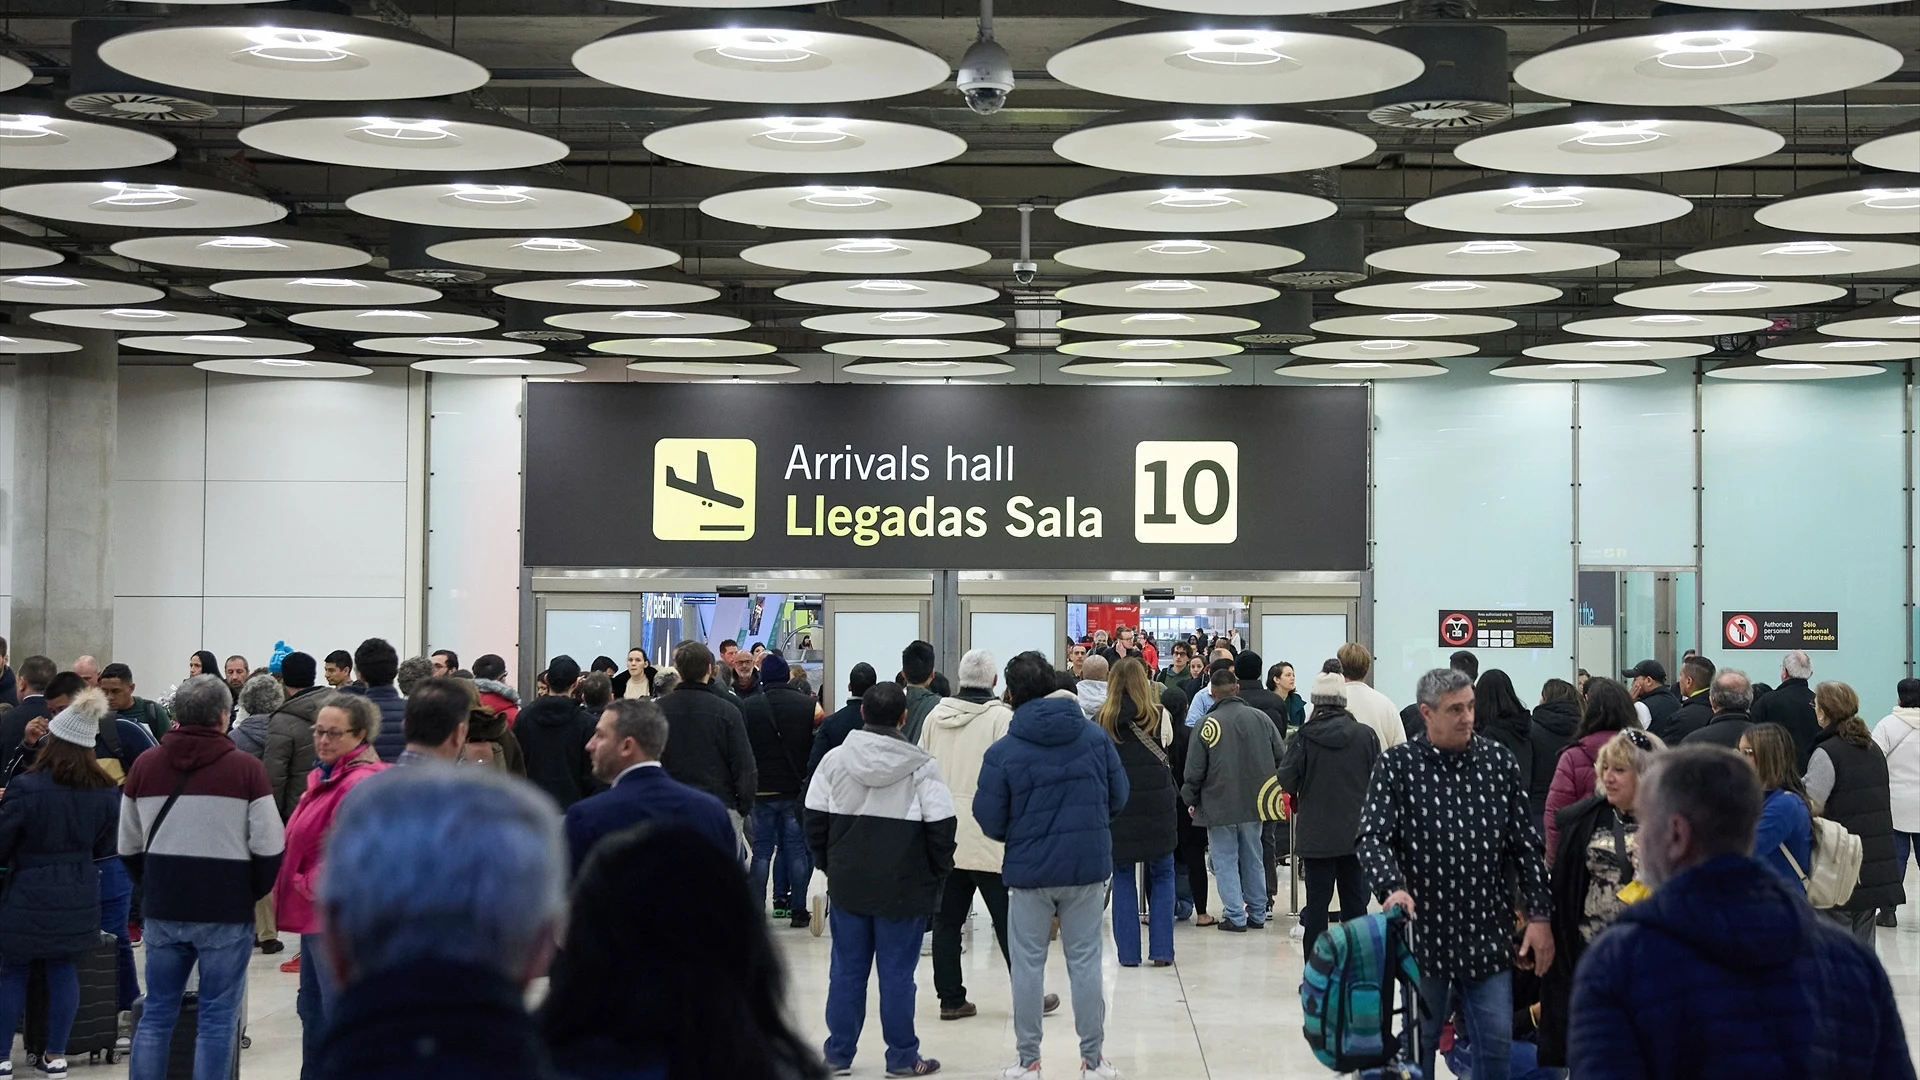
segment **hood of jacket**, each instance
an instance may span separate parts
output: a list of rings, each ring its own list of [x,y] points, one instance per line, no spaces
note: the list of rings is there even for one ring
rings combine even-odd
[[[519,705],[520,701],[517,689],[503,682],[489,679],[477,679],[473,682],[480,693],[490,693],[505,699],[515,705]]]
[[[1042,746],[1064,746],[1079,738],[1087,721],[1075,696],[1062,690],[1045,697],[1029,701],[1015,709],[1008,735]]]
[[[1503,738],[1516,744],[1526,742],[1531,728],[1530,713],[1524,710],[1518,713],[1481,717],[1477,717],[1476,733],[1497,739]]]
[[[537,725],[545,727],[556,727],[568,722],[579,712],[580,706],[573,698],[563,695],[548,695],[537,699],[523,708],[520,714],[520,722],[531,721]]]
[[[274,710],[275,714],[291,715],[311,725],[314,721],[320,708],[332,699],[333,695],[340,692],[324,687],[313,687],[304,689],[287,698],[279,708]]]
[[[239,752],[237,747],[226,733],[215,727],[176,724],[162,738],[161,747],[167,761],[177,770],[187,770],[203,768],[229,753]]]
[[[1296,731],[1296,736],[1329,750],[1341,750],[1352,744],[1362,732],[1370,730],[1344,709],[1334,709],[1330,711],[1317,711]],[[1340,723],[1341,719],[1352,723]]]
[[[983,701],[974,700],[970,697],[946,697],[932,709],[926,718],[925,725],[946,729],[964,728],[976,720],[997,709],[1007,708],[998,698],[989,697]]]
[[[1095,716],[1106,701],[1109,691],[1109,683],[1083,680],[1077,684],[1076,695],[1082,712],[1088,720]]]
[[[1897,718],[1912,728],[1920,729],[1920,707],[1895,706],[1890,715]]]
[[[865,787],[884,788],[899,783],[932,758],[927,752],[898,735],[863,726],[850,733],[839,749],[841,762],[851,775]]]
[[[1811,928],[1807,923],[1815,914],[1781,876],[1754,859],[1737,855],[1722,856],[1682,873],[1656,890],[1647,901],[1629,906],[1619,919],[1622,924],[1637,923],[1657,928],[1727,970],[1757,973],[1793,965]]]
[[[1570,740],[1581,718],[1579,705],[1575,702],[1559,701],[1548,701],[1540,704],[1531,711],[1532,720],[1562,739]]]
[[[483,707],[471,710],[469,714],[467,737],[469,741],[496,742],[502,740],[507,729],[506,719],[504,715]]]

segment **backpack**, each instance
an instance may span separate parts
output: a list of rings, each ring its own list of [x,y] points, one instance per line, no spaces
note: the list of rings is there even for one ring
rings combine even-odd
[[[111,711],[99,721],[98,739],[105,743],[109,750],[108,756],[98,758],[98,765],[115,781],[116,785],[123,785],[125,780],[125,771],[121,761],[123,748],[117,728],[119,717]]]
[[[1816,909],[1836,908],[1847,902],[1858,884],[1863,856],[1861,839],[1830,819],[1815,817],[1812,821],[1812,855],[1809,868],[1803,869],[1783,842],[1779,847],[1806,890],[1809,904]]]
[[[1406,916],[1397,912],[1371,914],[1333,926],[1313,945],[1300,989],[1304,1019],[1303,1030],[1311,1051],[1321,1063],[1341,1073],[1354,1072],[1413,1060],[1413,1033],[1419,972],[1411,947]],[[1408,1021],[1399,1037],[1392,1032],[1396,986],[1405,986]]]

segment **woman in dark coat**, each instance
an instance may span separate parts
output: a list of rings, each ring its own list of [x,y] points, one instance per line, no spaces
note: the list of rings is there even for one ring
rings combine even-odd
[[[1874,946],[1875,922],[1879,909],[1896,907],[1906,899],[1894,839],[1889,772],[1885,757],[1858,714],[1859,702],[1856,692],[1844,682],[1827,681],[1815,688],[1815,715],[1821,729],[1814,742],[1803,784],[1817,815],[1838,823],[1862,841],[1862,858],[1858,882],[1848,900],[1837,907],[1821,910],[1870,949]]]
[[[1207,912],[1209,895],[1206,829],[1195,824],[1184,803],[1179,801],[1176,788],[1176,885],[1175,910],[1176,922],[1192,917],[1198,926],[1213,926],[1218,921]],[[1169,752],[1172,776],[1184,776],[1186,757],[1194,729],[1184,722],[1190,700],[1187,694],[1177,687],[1169,687],[1161,693],[1161,706],[1167,715],[1172,737]]]
[[[1572,741],[1581,719],[1581,703],[1579,693],[1572,683],[1558,679],[1549,679],[1543,684],[1538,705],[1532,710],[1529,743],[1531,759],[1531,781],[1530,786],[1531,820],[1542,825],[1543,839],[1545,809],[1559,755]]]
[[[1280,784],[1296,799],[1293,844],[1294,863],[1302,869],[1307,887],[1306,902],[1300,913],[1304,947],[1309,953],[1328,925],[1327,906],[1337,890],[1342,922],[1365,915],[1368,890],[1357,855],[1357,836],[1373,767],[1381,753],[1377,734],[1347,711],[1345,682],[1338,674],[1320,673],[1311,687],[1312,715],[1287,744],[1279,769]]]
[[[1144,663],[1131,655],[1118,661],[1109,676],[1110,692],[1094,718],[1116,743],[1117,754],[1129,780],[1129,797],[1123,810],[1111,823],[1113,858],[1112,928],[1120,965],[1133,968],[1140,964],[1140,913],[1136,864],[1145,864],[1148,878],[1149,958],[1154,967],[1169,966],[1173,960],[1174,854],[1178,841],[1176,829],[1176,789],[1170,765],[1171,719],[1163,715],[1161,695]]]
[[[0,863],[10,870],[0,902],[0,1023],[7,1034],[9,1060],[13,1037],[25,1012],[29,966],[42,961],[47,980],[47,1039],[41,1074],[59,1080],[66,1076],[65,1046],[78,1010],[80,990],[76,959],[100,944],[100,875],[95,861],[117,857],[119,795],[113,778],[99,766],[94,751],[99,722],[109,712],[102,692],[89,689],[49,722],[48,733],[30,767],[9,784],[0,800]]]
[[[1521,769],[1523,788],[1530,791],[1532,786],[1533,758],[1530,742],[1531,730],[1531,714],[1520,700],[1509,676],[1498,668],[1482,672],[1474,686],[1476,732],[1507,748],[1514,756]]]

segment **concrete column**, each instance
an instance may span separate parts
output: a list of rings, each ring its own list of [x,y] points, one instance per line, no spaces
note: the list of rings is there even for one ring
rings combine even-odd
[[[114,586],[111,561],[112,479],[117,437],[117,342],[110,330],[68,330],[83,348],[75,353],[18,356],[16,367],[15,489],[12,502],[13,598],[10,644],[14,658],[45,654],[63,669],[84,653],[106,660],[112,656]]]

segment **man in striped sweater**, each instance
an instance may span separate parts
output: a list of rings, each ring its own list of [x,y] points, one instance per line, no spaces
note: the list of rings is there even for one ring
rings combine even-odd
[[[175,727],[167,732],[156,751],[137,758],[123,788],[119,849],[132,877],[144,885],[147,1003],[132,1046],[129,1080],[163,1080],[188,973],[197,963],[200,973],[196,1068],[197,1076],[230,1076],[237,1051],[247,965],[254,942],[254,904],[272,889],[284,847],[283,825],[261,761],[239,750],[225,732],[232,695],[217,675],[190,677],[174,694]]]

